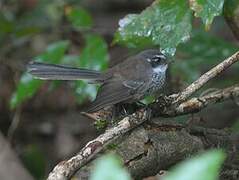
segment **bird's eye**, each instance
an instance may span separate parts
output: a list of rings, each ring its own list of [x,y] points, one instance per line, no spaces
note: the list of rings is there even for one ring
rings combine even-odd
[[[156,54],[158,55],[153,56],[152,61],[157,62],[159,62],[163,59],[165,59],[165,56],[161,54]]]

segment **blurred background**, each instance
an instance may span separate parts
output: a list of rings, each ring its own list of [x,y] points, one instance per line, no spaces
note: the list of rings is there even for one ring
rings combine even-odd
[[[25,70],[26,64],[33,59],[53,63],[66,64],[94,69],[103,70],[121,61],[125,57],[138,51],[139,49],[125,47],[113,43],[119,20],[128,14],[140,12],[152,3],[152,0],[131,1],[121,0],[51,0],[0,0],[0,121],[1,139],[2,148],[7,144],[23,165],[28,173],[35,179],[43,179],[55,164],[61,160],[70,156],[76,152],[87,142],[102,132],[94,127],[94,121],[81,115],[80,112],[88,103],[94,99],[97,89],[95,85],[88,85],[83,82],[66,82],[33,80]],[[238,45],[223,17],[217,17],[213,23],[210,31],[206,32],[198,19],[194,19],[192,37],[188,42],[179,46],[175,58],[175,62],[170,68],[168,74],[168,85],[164,93],[168,94],[179,91],[198,78],[198,76],[238,50]],[[239,99],[212,106],[193,116],[201,124],[208,127],[225,128],[239,132]],[[204,90],[213,86],[213,90],[229,86],[239,82],[238,72],[239,64],[237,63],[221,75],[212,81],[197,94],[208,93]],[[191,115],[174,118],[179,121],[187,121],[192,119]],[[4,177],[3,167],[0,173],[0,177]],[[6,159],[1,159],[0,164],[5,163]]]

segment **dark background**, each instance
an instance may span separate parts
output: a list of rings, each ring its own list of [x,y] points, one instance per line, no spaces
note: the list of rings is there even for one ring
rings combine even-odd
[[[62,10],[67,5],[76,7],[80,6],[86,9],[92,16],[94,23],[93,27],[87,31],[98,34],[104,38],[108,45],[108,51],[110,59],[109,66],[115,64],[120,61],[129,54],[131,54],[136,50],[129,50],[125,47],[112,44],[114,34],[117,29],[119,19],[130,13],[138,13],[153,2],[148,0],[137,1],[135,0],[128,1],[124,0],[83,0],[79,2],[62,0],[62,5],[56,0],[51,1],[29,0],[9,1],[0,1],[1,16],[0,23],[0,27],[7,27],[6,18],[14,22],[12,26],[13,31],[4,31],[0,33],[0,127],[2,134],[11,145],[17,155],[26,168],[36,179],[40,179],[46,176],[54,164],[78,151],[84,144],[101,132],[94,127],[92,120],[81,115],[80,111],[89,103],[90,99],[86,98],[81,104],[76,100],[75,95],[70,82],[58,83],[56,88],[48,88],[52,85],[48,81],[41,87],[33,97],[28,99],[13,109],[9,106],[11,97],[16,90],[21,75],[25,70],[26,64],[36,56],[43,52],[49,44],[55,41],[63,39],[68,39],[72,43],[70,50],[66,53],[80,53],[85,44],[84,40],[82,37],[82,32],[75,31],[67,21]],[[194,20],[194,33],[196,36],[187,44],[180,46],[175,57],[176,62],[170,67],[168,84],[165,92],[168,94],[172,92],[177,92],[185,87],[194,80],[201,74],[234,52],[238,45],[225,21],[222,17],[218,17],[214,22],[209,32],[205,32],[198,19]],[[203,125],[217,128],[230,128],[234,130],[238,130],[239,114],[238,100],[230,101],[210,107],[195,115],[193,118]],[[238,65],[230,69],[208,84],[206,88],[210,87],[219,88],[228,85],[232,85],[239,82],[238,71]],[[192,119],[192,115],[188,115],[175,119],[181,121],[187,121]],[[25,30],[23,34],[24,27],[31,27],[35,30]],[[205,93],[205,88],[198,93]],[[45,14],[47,8],[50,13]],[[200,49],[194,51],[193,48]]]

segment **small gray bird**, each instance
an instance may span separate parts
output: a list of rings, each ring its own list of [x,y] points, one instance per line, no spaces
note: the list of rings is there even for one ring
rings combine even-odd
[[[95,70],[91,70],[60,65],[48,64],[36,62],[30,62],[27,67],[29,73],[35,77],[40,79],[51,80],[86,80],[91,83],[97,83],[101,85],[96,98],[91,104],[87,112],[95,112],[103,108],[114,105],[120,103],[131,103],[140,100],[146,96],[146,95],[150,95],[161,89],[163,86],[165,81],[166,71],[168,67],[168,61],[166,57],[158,50],[154,49],[148,49],[150,50],[145,50],[138,54],[134,56],[128,58],[122,62],[109,69],[105,72],[100,72]]]

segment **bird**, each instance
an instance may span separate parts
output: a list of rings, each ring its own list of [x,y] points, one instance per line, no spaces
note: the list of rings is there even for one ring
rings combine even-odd
[[[130,56],[118,64],[110,68],[104,72],[82,68],[71,67],[69,66],[44,63],[40,62],[32,61],[27,65],[27,72],[31,74],[35,78],[45,80],[85,80],[89,83],[100,84],[100,87],[98,91],[95,99],[90,105],[86,112],[91,113],[96,112],[104,108],[112,106],[121,103],[133,103],[143,99],[146,95],[151,95],[159,91],[164,86],[166,77],[166,71],[168,68],[169,61],[167,57],[158,49],[148,49],[140,52],[136,55]]]

